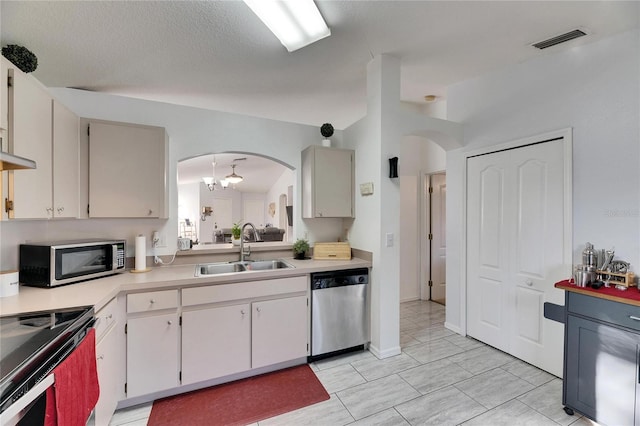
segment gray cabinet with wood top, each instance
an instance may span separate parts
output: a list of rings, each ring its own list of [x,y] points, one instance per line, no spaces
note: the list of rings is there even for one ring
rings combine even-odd
[[[564,373],[563,402],[568,412],[573,409],[604,425],[640,425],[640,307],[567,291],[566,298],[565,364]]]

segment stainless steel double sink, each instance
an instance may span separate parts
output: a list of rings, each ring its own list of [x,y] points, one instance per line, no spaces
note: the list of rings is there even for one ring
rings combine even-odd
[[[293,266],[280,259],[272,260],[255,261],[210,263],[204,264],[197,264],[196,267],[195,276],[206,276],[230,273],[234,273],[254,271],[259,271],[283,269],[289,269],[294,268]]]

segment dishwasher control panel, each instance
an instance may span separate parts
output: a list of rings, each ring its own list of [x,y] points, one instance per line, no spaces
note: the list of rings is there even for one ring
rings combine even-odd
[[[311,290],[317,290],[345,286],[363,284],[368,284],[368,268],[360,268],[358,269],[315,273],[311,274]]]

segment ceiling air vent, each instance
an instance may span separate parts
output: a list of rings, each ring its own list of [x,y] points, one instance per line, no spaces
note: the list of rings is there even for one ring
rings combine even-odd
[[[532,46],[542,50],[580,37],[587,35],[584,31],[577,29],[571,31],[534,44]]]

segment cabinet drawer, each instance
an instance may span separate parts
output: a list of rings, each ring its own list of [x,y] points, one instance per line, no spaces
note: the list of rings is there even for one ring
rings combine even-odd
[[[130,313],[155,311],[165,309],[177,308],[178,304],[178,290],[166,290],[164,291],[159,291],[127,295],[127,312]]]
[[[94,327],[96,331],[96,342],[100,341],[104,335],[111,327],[116,321],[117,298],[113,298],[110,302],[97,312],[95,316],[96,320]]]
[[[570,312],[582,315],[602,321],[640,331],[640,307],[584,295],[576,293],[569,292],[568,297],[568,310]],[[630,289],[629,291],[635,291],[635,289]]]
[[[308,281],[307,276],[295,277],[248,282],[242,282],[230,284],[216,285],[185,289],[182,292],[182,306],[190,306],[244,299],[261,297],[291,293],[304,292],[308,289]]]

